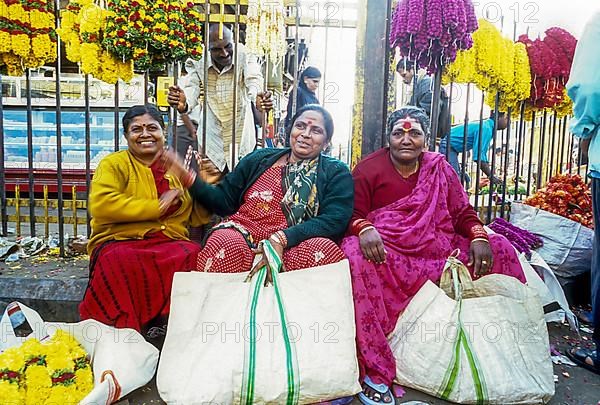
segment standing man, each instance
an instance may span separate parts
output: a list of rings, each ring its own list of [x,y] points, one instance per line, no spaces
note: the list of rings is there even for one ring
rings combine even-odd
[[[573,101],[573,117],[570,125],[572,133],[581,140],[582,154],[587,155],[589,174],[591,178],[592,199],[594,222],[594,235],[591,271],[592,322],[594,327],[592,338],[595,349],[578,348],[570,350],[566,354],[578,365],[600,375],[600,358],[599,354],[600,344],[600,132],[600,71],[598,67],[600,63],[600,54],[597,49],[600,41],[600,12],[596,12],[586,26],[581,38],[577,44],[569,80],[567,84],[568,95]]]
[[[414,62],[407,59],[408,58],[403,58],[396,64],[396,69],[405,84],[414,86],[411,98],[408,104],[423,109],[430,119],[433,93],[433,82],[431,76],[425,74],[417,75],[415,84],[415,77]]]
[[[185,113],[177,114],[177,142],[175,143],[171,133],[171,146],[174,147],[178,155],[182,157],[185,157],[190,145],[194,151],[199,152],[199,146],[197,134],[198,124],[200,121],[200,106],[198,106]],[[182,74],[184,73],[180,78],[180,83],[184,89],[188,87],[188,83],[191,76],[187,73],[193,69],[193,60],[189,59],[185,63]],[[196,164],[195,159],[192,158],[191,165],[195,170],[199,169]]]
[[[416,78],[414,69],[415,62],[403,57],[396,65],[396,70],[402,78],[404,83],[413,86],[413,90],[409,105],[416,106],[424,110],[427,115],[431,120],[433,97],[433,81],[432,77],[426,74],[417,74]],[[441,87],[440,92],[438,121],[436,139],[442,139],[447,135],[450,130],[450,122],[449,99],[443,87]]]
[[[237,44],[237,66],[234,66],[234,54],[233,33],[228,27],[223,27],[221,39],[218,24],[210,24],[208,43],[210,57],[207,64],[208,80],[204,83],[205,60],[193,61],[188,73],[189,79],[183,88],[176,86],[169,87],[168,101],[181,115],[199,106],[202,110],[203,104],[200,99],[204,92],[207,101],[206,144],[205,156],[200,169],[201,174],[207,181],[215,183],[232,167],[231,156],[231,147],[233,132],[233,112],[234,88],[237,88],[237,98],[235,118],[235,133],[236,157],[242,157],[255,149],[256,143],[256,132],[252,108],[252,102],[260,112],[266,112],[273,108],[270,92],[263,93],[263,76],[257,58],[247,52],[243,44]],[[202,119],[204,115],[200,110],[200,120],[198,124],[198,139],[202,139],[203,126]],[[234,69],[237,70],[237,83],[234,82]]]
[[[489,164],[488,154],[488,150],[494,134],[494,112],[492,111],[489,119],[485,120],[481,123],[481,148],[479,144],[479,132],[480,122],[478,121],[468,123],[467,128],[466,151],[473,151],[473,161],[478,162],[481,158],[481,170],[490,180],[491,184],[501,184],[502,180],[494,175]],[[463,153],[464,135],[465,128],[463,124],[452,128],[450,132],[450,149],[448,155],[448,161],[460,177],[461,169],[461,165],[459,164],[458,155]],[[506,113],[499,111],[498,116],[497,130],[504,130],[508,124],[508,119]],[[448,136],[440,141],[440,153],[446,155]],[[467,188],[471,180],[466,175],[467,183]]]

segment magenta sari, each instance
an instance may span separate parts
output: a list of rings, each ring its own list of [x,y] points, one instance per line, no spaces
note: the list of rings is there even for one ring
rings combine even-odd
[[[453,219],[472,208],[456,174],[443,156],[437,153],[425,152],[422,158],[417,184],[411,194],[387,206],[371,212],[366,219],[372,222],[382,237],[387,254],[385,264],[369,263],[363,256],[356,236],[347,237],[342,244],[342,249],[350,260],[357,330],[358,358],[362,377],[367,375],[376,383],[391,384],[395,376],[395,360],[386,338],[393,330],[400,314],[427,280],[438,282],[446,259],[456,247],[461,250],[460,259],[467,264],[470,241],[465,237],[455,233]],[[514,249],[506,239],[499,235],[490,235],[490,243],[494,256],[493,272],[513,276],[525,283],[525,277]]]

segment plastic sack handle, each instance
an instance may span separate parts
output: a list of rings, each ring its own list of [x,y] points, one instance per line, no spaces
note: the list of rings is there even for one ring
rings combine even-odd
[[[467,268],[458,258],[460,251],[459,249],[455,249],[446,261],[440,280],[440,287],[448,296],[458,300],[458,299],[462,298],[465,292],[469,292],[474,290],[474,286],[472,278]]]
[[[48,337],[47,331],[44,322],[39,314],[34,310],[21,303],[14,301],[7,306],[1,319],[0,320],[0,352],[12,347],[20,345],[24,339],[17,337],[11,322],[9,314],[14,311],[20,309],[24,317],[29,324],[33,332],[31,335],[37,338],[38,340],[42,340]]]

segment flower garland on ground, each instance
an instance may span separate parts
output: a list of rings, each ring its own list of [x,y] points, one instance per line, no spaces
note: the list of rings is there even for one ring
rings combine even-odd
[[[495,232],[506,237],[517,250],[529,257],[531,253],[531,249],[535,249],[543,246],[543,242],[540,237],[526,230],[520,228],[508,222],[502,218],[498,217],[488,227]]]
[[[108,13],[103,47],[122,60],[134,60],[135,70],[164,70],[167,63],[182,61],[189,57],[196,59],[200,58],[203,50],[200,23],[200,15],[192,2],[185,3],[175,0],[108,0],[107,5]]]
[[[591,194],[588,187],[579,175],[566,175],[557,175],[552,178],[545,188],[539,190],[533,195],[525,200],[524,203],[564,217],[580,223],[585,226],[593,229],[593,220]]]
[[[7,74],[13,76],[22,76],[25,68],[36,68],[55,61],[57,50],[56,43],[57,39],[55,29],[54,4],[53,0],[0,0],[0,69],[4,65]]]
[[[516,44],[504,37],[496,27],[488,21],[481,19],[477,30],[473,35],[473,47],[465,51],[459,51],[456,60],[446,68],[442,79],[444,83],[454,82],[459,83],[473,83],[481,90],[486,92],[486,103],[494,108],[496,94],[500,90],[500,111],[506,111],[510,108],[516,108],[522,100],[526,100],[530,96],[531,78],[529,64],[526,48],[523,44]]]
[[[249,52],[261,57],[268,55],[272,65],[277,66],[286,54],[287,50],[286,33],[284,15],[285,17],[284,5],[282,0],[250,0],[248,6],[246,36],[246,46]]]
[[[478,27],[473,4],[470,0],[400,0],[394,10],[390,30],[390,43],[392,47],[398,47],[401,55],[417,62],[418,67],[427,69],[429,73],[434,73],[455,60],[458,50],[465,50],[471,48],[473,41],[471,35]]]
[[[47,343],[42,343],[34,338],[27,339],[20,347],[8,349],[0,354],[0,396],[2,403],[15,404],[75,404],[81,401],[93,388],[94,380],[91,366],[86,352],[74,338],[66,332],[59,329]]]
[[[128,83],[133,77],[133,65],[131,61],[125,62],[115,57],[101,46],[105,33],[104,29],[108,12],[92,2],[94,0],[72,0],[61,14],[61,27],[57,30],[65,44],[67,60],[80,64],[82,72],[110,84],[116,83],[120,79]]]
[[[568,80],[577,41],[570,33],[561,28],[554,27],[547,30],[545,38],[532,40],[526,35],[521,35],[518,41],[524,44],[527,50],[532,78],[531,93],[526,106],[528,112],[527,117],[531,117],[531,110],[542,111],[546,109],[557,112],[559,116],[570,114],[572,104],[565,91],[565,86]]]

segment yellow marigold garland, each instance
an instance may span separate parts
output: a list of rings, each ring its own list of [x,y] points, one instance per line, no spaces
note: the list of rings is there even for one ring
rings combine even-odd
[[[25,68],[37,68],[56,60],[56,39],[54,9],[54,0],[0,0],[0,72],[4,69],[9,76],[21,76]]]
[[[479,28],[473,34],[473,47],[466,51],[459,51],[456,60],[447,67],[442,78],[444,84],[452,81],[458,83],[473,83],[480,89],[486,92],[486,103],[494,107],[496,92],[501,91],[500,110],[505,111],[510,107],[516,108],[521,101],[529,97],[531,78],[527,52],[523,44],[516,44],[512,41],[503,37],[499,30],[492,24],[482,18],[479,22]]]
[[[60,329],[47,343],[41,343],[36,339],[32,338],[27,340],[19,348],[12,348],[0,353],[0,398],[3,403],[18,405],[35,405],[47,403],[62,404],[74,404],[80,402],[93,388],[94,381],[91,367],[85,351],[73,337]]]
[[[82,72],[107,83],[114,84],[120,79],[128,83],[133,77],[133,63],[129,61],[122,61],[106,51],[101,45],[106,25],[107,11],[95,4],[90,0],[72,0],[65,10],[61,12],[61,27],[58,31],[65,44],[67,59],[80,65]]]

